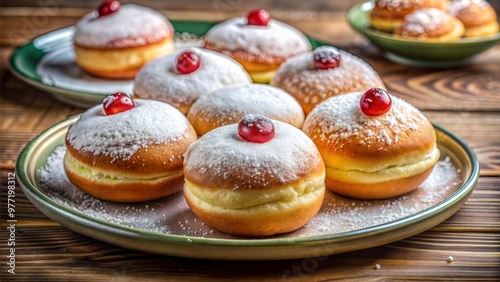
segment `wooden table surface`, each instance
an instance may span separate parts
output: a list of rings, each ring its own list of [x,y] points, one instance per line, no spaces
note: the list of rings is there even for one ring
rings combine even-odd
[[[151,281],[155,280],[176,281],[325,281],[337,279],[344,281],[499,281],[500,269],[500,44],[476,57],[469,66],[446,70],[422,70],[397,65],[384,59],[379,51],[353,32],[346,22],[344,11],[316,13],[308,12],[274,12],[276,17],[295,26],[307,34],[349,51],[363,58],[378,71],[392,94],[402,97],[422,110],[431,121],[455,133],[472,147],[480,161],[480,178],[471,196],[462,208],[449,219],[425,232],[390,244],[363,250],[329,256],[320,260],[301,259],[257,262],[203,260],[156,255],[124,249],[77,234],[50,220],[35,208],[23,194],[20,187],[16,187],[15,275],[8,273],[7,257],[10,252],[6,200],[9,174],[14,173],[14,166],[18,155],[27,142],[45,129],[82,110],[58,102],[45,93],[21,82],[6,70],[6,61],[16,46],[46,32],[74,24],[89,9],[80,7],[57,7],[51,9],[4,7],[1,12],[1,129],[0,152],[1,186],[0,276],[2,281]],[[228,10],[223,13],[172,9],[163,11],[170,19],[215,20],[236,15],[236,11]],[[454,262],[446,262],[449,256],[454,258]],[[381,269],[374,269],[377,263]]]

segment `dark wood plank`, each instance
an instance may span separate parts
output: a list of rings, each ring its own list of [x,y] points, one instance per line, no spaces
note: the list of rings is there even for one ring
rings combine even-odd
[[[487,111],[500,112],[500,98],[498,94],[500,90],[500,74],[497,69],[500,64],[500,45],[474,57],[472,63],[466,66],[454,69],[432,70],[407,67],[394,64],[385,59],[380,52],[367,42],[363,44],[348,45],[338,44],[343,48],[364,59],[380,74],[390,93],[406,100],[421,110],[429,110],[446,111],[452,109],[456,111]]]
[[[442,281],[461,279],[490,279],[498,276],[500,263],[498,242],[500,235],[470,232],[466,234],[427,231],[421,234],[390,244],[365,250],[323,257],[279,261],[247,262],[188,259],[149,254],[127,250],[80,236],[61,227],[19,227],[16,239],[19,246],[16,250],[16,278],[25,281],[29,279],[57,281],[61,281],[69,279],[79,281],[86,279],[97,281],[122,278],[139,279],[146,277],[153,279],[169,277],[176,281],[186,281],[190,279],[220,281],[230,280],[247,281],[275,281],[280,279],[316,281],[330,279],[344,279],[344,281],[367,280],[396,280],[407,281],[412,279]],[[446,261],[450,255],[454,258],[453,262]],[[0,249],[4,254],[7,249],[3,245]],[[7,236],[3,228],[0,236]],[[381,269],[375,269],[378,263]]]

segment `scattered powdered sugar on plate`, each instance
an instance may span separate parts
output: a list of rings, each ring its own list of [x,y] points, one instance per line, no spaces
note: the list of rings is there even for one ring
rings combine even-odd
[[[171,234],[207,238],[232,239],[242,239],[242,237],[228,235],[213,229],[208,226],[193,213],[185,202],[182,191],[158,200],[134,204],[122,203],[115,203],[99,200],[78,189],[68,179],[64,171],[63,160],[66,150],[64,146],[60,146],[48,157],[47,162],[39,171],[40,175],[40,191],[59,204],[96,219],[140,230],[163,234]],[[384,200],[369,201],[349,199],[327,191],[322,208],[316,216],[302,228],[290,233],[275,236],[271,238],[292,238],[325,235],[351,231],[382,224],[397,220],[414,214],[440,202],[457,190],[462,184],[460,172],[447,155],[443,159],[438,162],[428,179],[416,190],[400,197]]]
[[[48,197],[62,205],[80,212],[97,219],[127,227],[168,234],[171,232],[168,226],[160,224],[166,215],[155,211],[156,204],[145,203],[133,204],[125,204],[113,203],[99,200],[84,192],[73,185],[68,179],[64,171],[63,161],[66,150],[64,145],[56,148],[52,154],[47,158],[47,163],[40,171],[41,187]]]
[[[323,206],[319,212],[300,232],[302,236],[324,235],[334,233],[346,232],[386,223],[412,215],[436,204],[450,195],[460,187],[462,183],[458,169],[454,166],[449,157],[446,157],[437,163],[431,174],[419,188],[411,192],[401,196],[384,200],[375,200],[371,201],[363,200],[357,200],[340,196],[330,192],[326,194]]]

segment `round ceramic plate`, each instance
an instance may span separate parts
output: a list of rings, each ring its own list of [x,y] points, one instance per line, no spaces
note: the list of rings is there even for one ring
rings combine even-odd
[[[374,8],[374,1],[368,1],[352,6],[347,13],[347,20],[351,27],[368,39],[376,46],[382,50],[386,58],[397,63],[416,67],[435,68],[449,68],[469,63],[473,56],[478,54],[492,47],[500,42],[500,33],[489,37],[473,38],[464,38],[451,42],[439,42],[425,41],[414,39],[410,39],[394,36],[388,33],[377,31],[370,27],[369,13]]]
[[[12,73],[25,82],[52,95],[56,99],[70,105],[82,108],[88,108],[101,102],[105,96],[111,92],[122,91],[131,93],[133,89],[133,80],[109,80],[95,77],[87,74],[78,67],[75,62],[75,55],[72,47],[72,43],[75,27],[68,27],[45,34],[26,44],[17,48],[8,61],[8,67]],[[176,48],[180,48],[201,44],[201,38],[215,22],[187,21],[171,21],[176,33],[174,40]],[[324,44],[310,37],[311,44],[316,47]]]
[[[76,188],[68,180],[63,170],[64,140],[68,127],[77,120],[75,116],[50,128],[31,141],[21,153],[16,165],[16,175],[23,191],[30,201],[45,215],[71,230],[89,237],[126,248],[161,254],[194,258],[236,260],[273,260],[324,256],[382,245],[420,233],[446,220],[462,206],[475,187],[479,174],[479,165],[473,152],[465,143],[448,131],[436,126],[441,158],[429,178],[416,190],[400,197],[386,200],[368,201],[350,199],[327,192],[323,206],[317,215],[304,227],[291,233],[262,238],[250,238],[231,236],[210,228],[194,215],[185,202],[181,191],[159,200],[133,204],[112,203],[98,200]]]

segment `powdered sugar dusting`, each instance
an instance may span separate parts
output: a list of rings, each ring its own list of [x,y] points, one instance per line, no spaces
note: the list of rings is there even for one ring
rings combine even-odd
[[[491,7],[489,3],[487,1],[483,0],[455,0],[451,2],[450,3],[447,11],[452,15],[456,16],[462,13],[466,13],[466,10],[471,7],[475,9],[479,8],[484,9]]]
[[[190,49],[197,53],[200,57],[200,67],[195,71],[187,75],[177,74],[175,70],[175,62],[177,57],[181,51],[176,52],[151,61],[142,68],[136,76],[134,93],[143,98],[149,98],[166,102],[176,107],[190,105],[201,96],[228,85],[241,84],[247,84],[251,83],[251,79],[241,65],[232,59],[228,57],[212,51],[194,47]]]
[[[199,118],[215,127],[238,122],[245,114],[252,114],[263,115],[271,119],[274,119],[289,123],[297,123],[301,126],[304,119],[303,111],[300,105],[292,96],[280,89],[272,86],[260,84],[251,84],[247,85],[241,85],[224,87],[201,97],[193,104],[188,114],[189,120],[193,116]]]
[[[223,22],[213,27],[207,32],[206,37],[207,41],[214,45],[222,47],[229,50],[245,50],[254,54],[268,54],[272,56],[287,57],[310,50],[311,48],[310,44],[306,37],[301,32],[286,24],[275,20],[270,20],[269,26],[264,26],[246,25],[246,18],[238,17]]]
[[[126,4],[121,6],[117,12],[103,17],[98,17],[97,11],[93,11],[77,22],[74,38],[76,44],[87,47],[94,48],[123,48],[133,46],[139,46],[158,42],[172,35],[173,31],[173,27],[164,15],[150,8],[131,4]]]
[[[445,22],[450,20],[450,16],[441,10],[434,8],[424,9],[418,10],[410,14],[405,17],[405,21],[402,28],[404,32],[415,35],[420,35],[437,29],[442,26]]]
[[[238,125],[234,124],[223,126],[215,129],[204,135],[190,146],[184,157],[184,168],[186,175],[191,172],[201,174],[208,181],[212,182],[217,178],[217,182],[234,177],[245,179],[250,179],[251,183],[240,181],[234,189],[254,187],[267,187],[269,178],[276,179],[278,183],[288,183],[296,181],[316,167],[322,159],[314,144],[302,131],[288,124],[279,121],[273,120],[275,128],[275,137],[266,143],[255,143],[246,141],[238,136]]]
[[[371,201],[351,199],[327,192],[323,206],[319,212],[300,232],[300,236],[307,236],[324,235],[334,233],[346,232],[378,225],[397,220],[412,215],[429,207],[441,201],[450,195],[460,187],[462,182],[460,178],[459,172],[447,156],[446,157],[437,163],[431,174],[425,182],[421,184],[419,188],[407,194],[394,198],[383,200],[375,200]]]
[[[50,154],[45,165],[39,170],[41,191],[54,201],[66,207],[91,217],[112,223],[141,230],[164,234],[170,234],[209,238],[230,239],[244,239],[244,238],[228,235],[212,229],[194,215],[187,205],[181,192],[176,193],[162,199],[143,203],[131,204],[113,203],[96,199],[77,188],[69,181],[64,171],[63,160],[66,151],[64,146],[60,146]],[[436,165],[433,171],[426,181],[417,189],[405,195],[393,199],[369,201],[357,200],[339,196],[331,192],[327,192],[322,208],[316,216],[302,228],[290,233],[274,236],[274,238],[292,238],[325,235],[352,231],[390,222],[419,212],[440,202],[453,193],[462,185],[460,171],[446,154]]]
[[[343,50],[339,50],[341,57],[339,67],[322,70],[318,70],[314,69],[313,52],[301,54],[290,59],[280,66],[270,85],[280,87],[303,103],[308,104],[312,107],[330,97],[354,91],[366,90],[375,87],[385,88],[383,82],[373,68],[361,59]],[[334,48],[325,46],[320,48]]]
[[[131,109],[124,112],[112,115],[105,115],[101,105],[96,105],[85,112],[76,123],[71,126],[66,137],[69,143],[76,149],[84,152],[88,152],[98,155],[102,154],[114,158],[128,159],[140,148],[145,148],[150,144],[158,144],[171,142],[179,139],[185,134],[189,126],[187,119],[184,115],[168,104],[156,101],[135,99],[136,106]]]
[[[420,111],[410,104],[398,97],[392,96],[392,105],[390,110],[384,115],[373,117],[365,115],[361,110],[359,104],[363,92],[358,92],[332,97],[316,106],[313,110],[307,117],[303,128],[307,134],[313,134],[307,130],[314,125],[319,125],[322,129],[320,133],[311,137],[333,145],[342,143],[354,136],[365,136],[360,142],[363,144],[376,146],[380,144],[390,145],[399,141],[399,136],[406,134],[407,131],[416,131],[421,123],[426,122],[426,118]],[[370,128],[377,131],[377,135],[371,130],[365,128]]]

